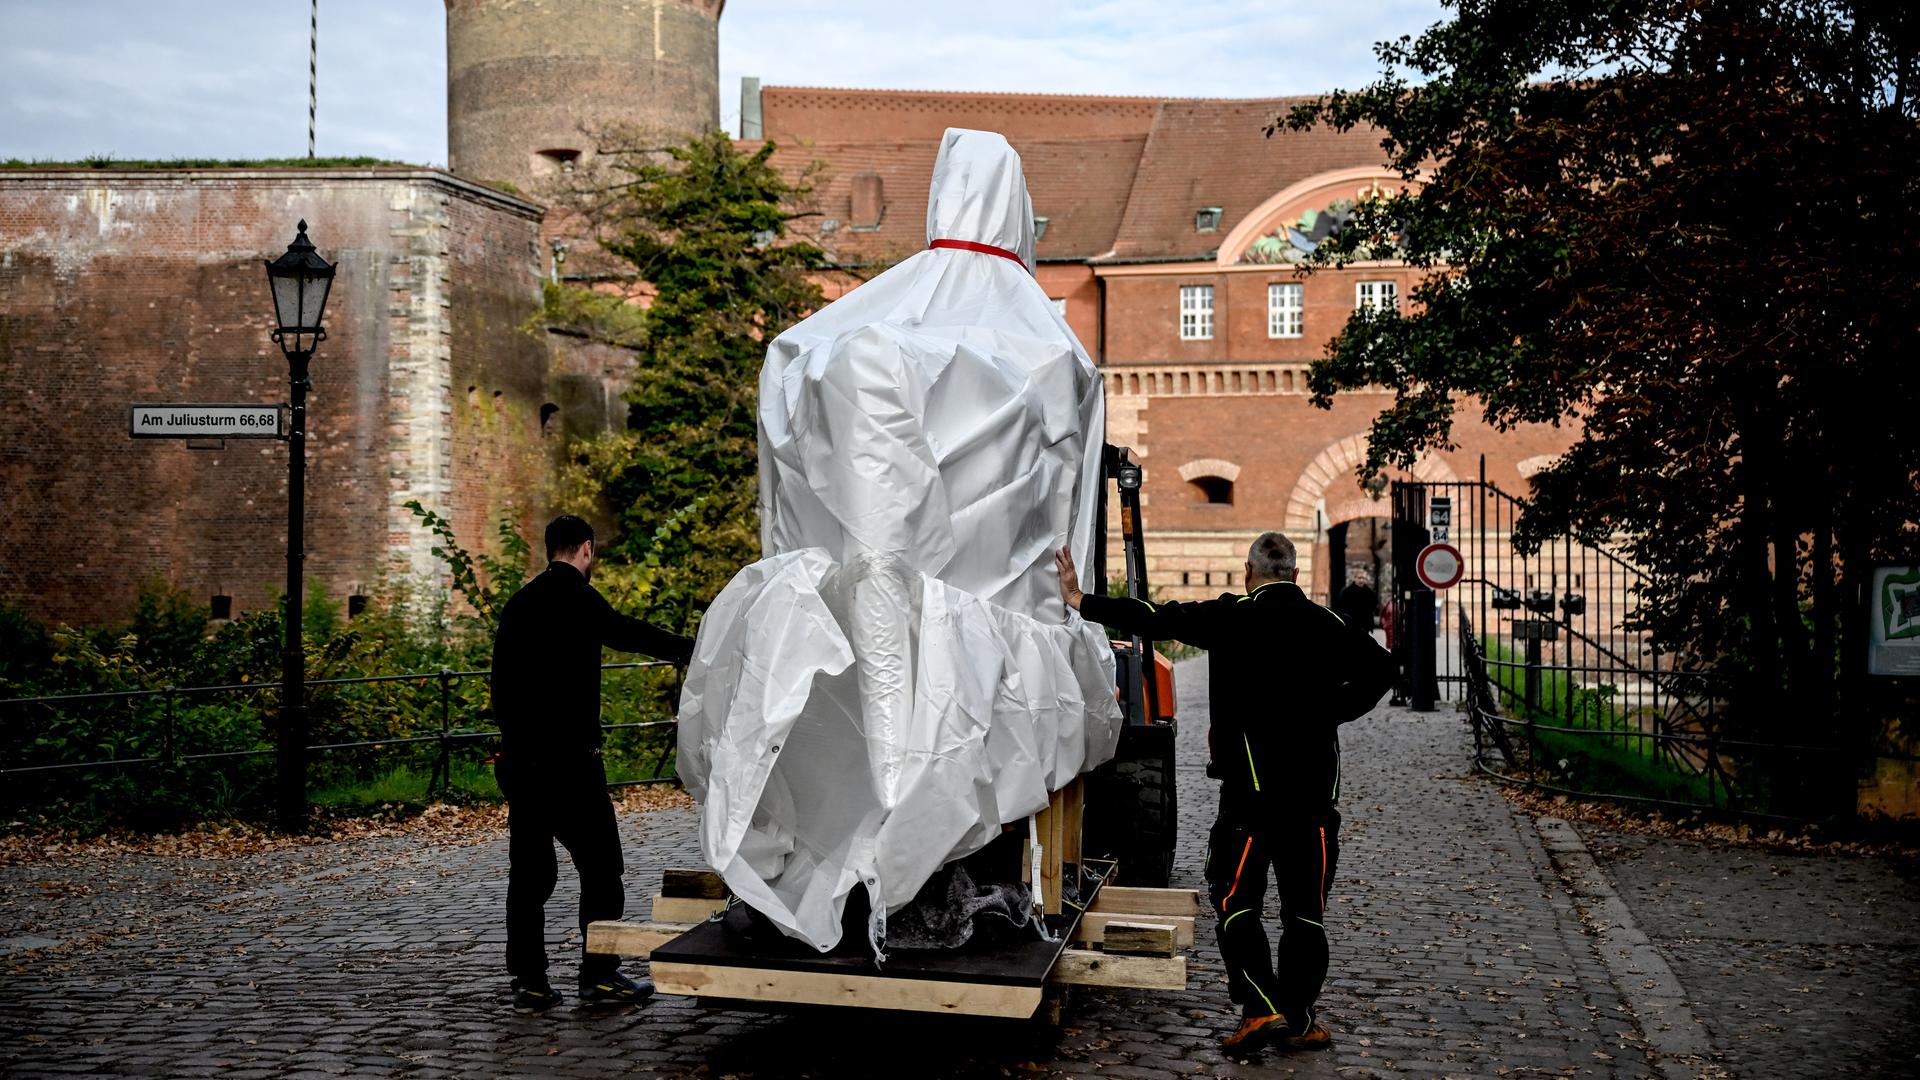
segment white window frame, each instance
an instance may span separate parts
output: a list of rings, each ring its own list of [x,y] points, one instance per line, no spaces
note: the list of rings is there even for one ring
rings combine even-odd
[[[1304,288],[1302,283],[1269,282],[1268,297],[1268,333],[1270,338],[1301,338],[1304,331]]]
[[[1212,340],[1214,333],[1214,287],[1210,285],[1192,285],[1179,287],[1179,336],[1182,341]]]
[[[1390,280],[1365,280],[1356,282],[1355,309],[1370,308],[1377,310],[1398,310],[1398,282]]]

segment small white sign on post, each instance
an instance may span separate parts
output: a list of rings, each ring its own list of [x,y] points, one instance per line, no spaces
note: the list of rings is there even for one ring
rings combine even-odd
[[[1429,521],[1432,539],[1436,543],[1445,543],[1449,540],[1452,508],[1451,498],[1447,496],[1436,496],[1432,501],[1429,508]]]
[[[277,404],[133,404],[129,412],[130,435],[135,438],[175,438],[198,439],[264,438],[276,439],[284,436],[284,410]]]

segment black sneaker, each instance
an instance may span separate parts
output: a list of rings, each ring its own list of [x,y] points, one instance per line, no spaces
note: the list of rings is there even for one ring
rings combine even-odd
[[[543,1013],[561,1002],[563,997],[546,982],[534,983],[514,979],[512,984],[513,998],[513,1008],[516,1013],[531,1015]]]
[[[617,971],[594,981],[580,983],[580,997],[582,1006],[636,1005],[644,1002],[654,994],[654,986],[650,980],[634,980]]]

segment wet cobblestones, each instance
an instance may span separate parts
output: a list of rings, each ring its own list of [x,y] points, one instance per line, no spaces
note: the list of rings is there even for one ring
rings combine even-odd
[[[464,846],[414,847],[390,839],[317,867],[292,886],[196,888],[187,862],[149,859],[114,866],[108,894],[33,906],[31,926],[0,926],[10,950],[0,988],[0,1071],[10,1076],[406,1077],[523,1075],[900,1076],[1312,1077],[1565,1076],[1640,1077],[1691,1073],[1654,1060],[1579,920],[1531,822],[1488,783],[1468,777],[1468,735],[1458,715],[1385,709],[1344,728],[1343,851],[1331,906],[1332,970],[1320,1013],[1338,1041],[1329,1053],[1230,1061],[1216,1047],[1235,1022],[1210,925],[1198,935],[1185,994],[1085,990],[1071,997],[1062,1026],[833,1009],[775,1013],[709,1008],[675,997],[609,1016],[562,1007],[538,1019],[510,1012],[502,963],[506,837]],[[1875,922],[1845,912],[1825,936],[1802,942],[1759,911],[1727,937],[1701,930],[1694,912],[1772,903],[1739,883],[1686,889],[1671,882],[1719,873],[1712,854],[1598,839],[1595,847],[1695,998],[1725,1061],[1684,1067],[1806,1077],[1822,1053],[1809,1041],[1856,1024],[1906,1022],[1840,1071],[1872,1071],[1875,1060],[1914,1062],[1914,879],[1877,868]],[[1196,887],[1215,796],[1203,775],[1204,660],[1182,665],[1180,885]],[[624,815],[630,913],[639,914],[666,866],[698,865],[692,811]],[[549,910],[555,954],[573,939],[569,872]],[[161,903],[128,904],[123,892],[145,876],[167,884]],[[1797,1012],[1778,1015],[1770,977],[1818,989],[1793,996]],[[32,889],[32,866],[0,867],[0,889]],[[568,963],[557,962],[555,984],[568,990]],[[1807,882],[1822,877],[1811,865],[1789,871]],[[1906,930],[1882,934],[1904,912]],[[1768,1040],[1801,1044],[1793,1056]]]

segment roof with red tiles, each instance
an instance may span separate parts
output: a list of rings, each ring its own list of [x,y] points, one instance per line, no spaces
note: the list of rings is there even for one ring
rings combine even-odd
[[[763,129],[766,137],[788,146],[827,143],[937,140],[948,126],[998,131],[1011,141],[1145,136],[1163,99],[1153,97],[988,93],[767,86],[760,89]]]
[[[821,244],[841,263],[892,262],[923,247],[927,197],[940,134],[950,125],[1001,131],[1021,155],[1036,214],[1049,220],[1035,250],[1041,260],[1201,259],[1209,257],[1233,225],[1280,190],[1322,172],[1384,162],[1378,135],[1371,130],[1263,133],[1266,124],[1305,98],[1243,99],[1165,99],[766,87],[761,91],[767,135],[781,146],[775,160],[791,173],[820,162],[815,220]],[[866,186],[878,181],[881,211],[878,222],[854,221],[854,187],[859,178]],[[1216,230],[1199,232],[1195,212],[1213,206],[1222,210]],[[844,137],[808,135],[810,128]]]
[[[1292,107],[1312,98],[1298,97],[1228,101],[1169,100],[1162,104],[1144,150],[1113,249],[1113,258],[1208,258],[1232,226],[1279,191],[1315,175],[1339,169],[1386,164],[1378,132],[1366,127],[1343,133],[1322,127],[1305,132],[1279,131],[1269,138],[1263,128]],[[1196,228],[1196,212],[1213,206],[1221,209],[1217,231],[1201,232]]]
[[[818,233],[818,241],[840,263],[892,262],[924,247],[928,199],[938,139],[866,143],[826,143],[777,151],[775,159],[791,176],[817,161],[823,169],[816,177],[815,216],[799,226],[802,233]],[[1082,261],[1109,251],[1125,211],[1127,195],[1147,137],[1143,136],[1057,141],[1012,141],[1021,158],[1036,216],[1049,219],[1035,246],[1037,259]],[[879,179],[882,211],[878,223],[856,221],[853,208],[855,182],[864,175]]]

